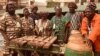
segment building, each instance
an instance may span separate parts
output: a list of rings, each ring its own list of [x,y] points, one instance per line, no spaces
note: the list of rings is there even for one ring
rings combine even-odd
[[[60,5],[62,7],[66,6],[68,3],[69,2],[74,2],[78,4],[76,5],[85,5],[89,2],[92,1],[93,2],[100,3],[100,0],[12,0],[13,1],[15,1],[17,6],[19,7],[23,7],[27,6],[30,7],[30,5],[34,3],[35,4],[39,6],[50,7],[54,6],[55,5]],[[10,1],[10,0],[4,0],[0,0],[0,9],[4,7],[2,6],[5,6],[6,5],[8,1]]]
[[[0,9],[3,9],[3,6],[6,5],[7,0],[0,0]]]
[[[5,5],[7,1],[8,0],[0,0],[0,5]]]

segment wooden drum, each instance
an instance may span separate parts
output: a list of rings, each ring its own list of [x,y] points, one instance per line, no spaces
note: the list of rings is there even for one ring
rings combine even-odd
[[[82,36],[80,32],[76,30],[72,30],[71,33],[70,37],[69,38],[68,43],[66,47],[65,54],[64,56],[93,56],[92,53],[93,53],[92,50],[91,45],[90,47]]]

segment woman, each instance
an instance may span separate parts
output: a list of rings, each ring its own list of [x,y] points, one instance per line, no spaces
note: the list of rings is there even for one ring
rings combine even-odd
[[[87,39],[92,43],[93,49],[95,56],[100,56],[100,26],[99,28],[100,24],[100,15],[96,13],[95,14],[95,9],[92,7],[87,7],[85,10],[85,15],[87,15],[83,18],[81,28],[82,35]],[[88,37],[89,38],[87,38],[87,37]]]
[[[67,13],[66,14],[64,20],[65,18],[66,24],[65,28],[66,34],[66,38],[67,40],[70,34],[70,31],[73,30],[81,30],[79,29],[80,27],[81,21],[81,17],[82,17],[81,13],[77,13],[75,10],[77,9],[77,5],[73,2],[69,2],[71,3],[68,3],[69,12]]]
[[[65,24],[63,21],[64,16],[62,14],[62,9],[58,6],[55,7],[55,13],[56,11],[55,16],[52,17],[51,21],[53,25],[53,29],[56,33],[54,34],[58,37],[58,41],[60,41],[64,42],[64,34],[65,36],[64,31],[64,26],[65,28],[64,24]]]
[[[40,12],[40,19],[36,21],[36,26],[38,29],[37,28],[38,35],[43,36],[50,36],[51,34],[50,35],[51,31],[51,23],[47,17],[48,17],[48,13],[46,12]]]
[[[69,12],[67,14],[66,12],[65,19],[69,19],[70,24],[69,28],[70,26],[70,30],[79,30],[80,25],[81,21],[81,15],[75,11],[77,9],[77,5],[73,2],[71,2],[68,4]],[[66,21],[66,23],[67,23],[67,22]]]

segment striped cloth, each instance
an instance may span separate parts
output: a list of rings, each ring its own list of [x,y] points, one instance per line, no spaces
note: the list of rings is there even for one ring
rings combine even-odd
[[[79,30],[81,21],[81,17],[80,13],[76,13],[72,14],[71,13],[67,13],[65,16],[66,19],[70,19],[71,27],[70,25],[70,30]]]

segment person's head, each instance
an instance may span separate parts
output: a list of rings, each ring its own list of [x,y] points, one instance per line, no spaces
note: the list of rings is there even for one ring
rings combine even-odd
[[[47,19],[49,14],[48,12],[40,12],[40,18],[43,19]]]
[[[6,12],[8,12],[8,13],[13,15],[14,14],[15,14],[16,7],[13,1],[9,1],[6,6]]]
[[[72,2],[69,2],[68,5],[69,11],[70,13],[74,13],[76,11],[74,10],[78,8],[77,7],[76,3]]]
[[[29,16],[30,13],[29,12],[28,8],[24,8],[23,11],[24,16]]]
[[[90,2],[94,2],[96,0],[90,0]]]
[[[94,9],[95,11],[96,9],[96,4],[93,2],[88,2],[90,3],[86,6],[89,7],[90,7]]]
[[[31,9],[32,14],[33,13],[37,13],[38,9],[39,8],[35,5],[33,5]]]
[[[93,19],[92,18],[95,14],[95,10],[93,8],[89,7],[87,7],[84,12],[85,16],[89,19]]]
[[[62,8],[61,8],[58,6],[56,6],[55,9],[55,13],[58,17],[59,16],[62,14]]]

